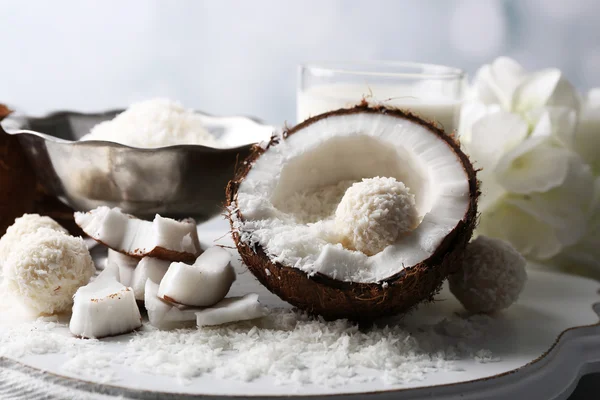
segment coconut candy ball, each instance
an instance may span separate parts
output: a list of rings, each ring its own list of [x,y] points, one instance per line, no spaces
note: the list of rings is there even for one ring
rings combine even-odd
[[[501,240],[484,236],[480,236],[467,245],[460,270],[454,274],[449,276],[449,284],[450,290],[468,311],[479,313],[491,313],[507,308],[515,302],[523,289],[527,278],[525,267],[526,261],[509,243]]]
[[[64,232],[42,227],[35,232],[30,234],[12,250],[4,266],[4,288],[7,294],[14,296],[31,309],[41,314],[51,314],[69,311],[73,303],[73,296],[79,287],[86,285],[95,272],[95,267],[87,247],[83,239],[70,236]]]
[[[13,250],[22,240],[24,236],[35,232],[41,227],[52,229],[66,234],[67,230],[65,229],[50,217],[45,216],[41,216],[37,214],[24,214],[23,216],[16,218],[14,223],[9,227],[4,235],[0,239],[0,266],[4,264]]]
[[[413,230],[420,223],[414,197],[405,185],[394,178],[382,177],[373,177],[355,183],[346,191],[335,212],[335,222],[336,228],[343,238],[342,242],[344,246],[371,255],[377,254],[393,243],[401,236]]]

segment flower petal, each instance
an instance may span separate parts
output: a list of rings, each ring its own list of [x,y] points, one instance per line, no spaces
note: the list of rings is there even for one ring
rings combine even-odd
[[[552,257],[558,254],[562,250],[563,246],[556,236],[552,227],[540,221],[534,217],[511,205],[503,202],[499,202],[494,209],[491,209],[481,215],[480,222],[477,233],[499,238],[510,242],[523,256],[533,259],[544,260]]]
[[[585,108],[589,109],[593,109],[600,108],[600,87],[596,87],[598,88],[593,88],[589,90],[586,97],[586,101]]]
[[[471,97],[481,102],[485,105],[498,104],[500,101],[497,96],[493,81],[492,80],[491,69],[490,65],[484,65],[477,70],[472,83],[472,90]]]
[[[482,213],[495,206],[497,202],[501,200],[503,196],[507,194],[506,190],[497,180],[491,169],[485,169],[477,173],[481,183],[480,190],[481,188],[481,195],[478,202],[478,210]]]
[[[515,114],[504,111],[500,111],[484,116],[472,125],[472,137],[467,149],[470,154],[479,165],[484,168],[494,168],[504,152],[513,148],[526,138],[528,131],[528,125],[521,117]]]
[[[600,175],[600,88],[591,91],[588,95],[588,100],[581,115],[575,134],[573,147],[576,152],[581,155],[586,162],[591,165],[596,175]]]
[[[509,110],[514,92],[526,76],[526,72],[522,66],[514,60],[508,57],[499,57],[492,62],[490,70],[491,75],[496,88],[501,99],[501,104],[506,108],[504,109]]]
[[[572,153],[566,149],[550,145],[547,139],[543,137],[526,139],[522,144],[503,156],[499,162],[495,170],[498,182],[511,192],[524,194],[536,192],[544,192],[561,185],[565,181],[569,168],[569,161]]]
[[[577,113],[572,109],[564,107],[546,107],[542,112],[531,135],[533,137],[555,137],[560,143],[569,148],[573,148],[575,141],[575,134],[577,123]]]
[[[534,193],[525,195],[511,194],[505,197],[504,201],[526,213],[538,220],[544,222],[553,228],[559,241],[565,246],[569,246],[578,242],[586,232],[590,209],[594,203],[595,189],[595,179],[591,173],[589,166],[585,165],[579,157],[571,157],[568,170],[568,174],[562,185],[544,193]]]
[[[560,70],[556,69],[547,69],[533,73],[522,82],[514,91],[512,105],[512,110],[518,113],[525,113],[530,110],[546,106],[560,106],[570,108],[579,112],[580,108],[580,101],[578,93],[575,89],[564,77]]]
[[[476,97],[482,101],[485,105],[499,104],[506,110],[510,109],[512,99],[514,91],[525,76],[525,71],[517,62],[507,57],[499,57],[490,64],[482,66],[477,72],[473,84]]]
[[[500,111],[500,107],[497,105],[487,105],[480,101],[471,101],[469,102],[465,102],[461,107],[459,127],[459,134],[461,143],[470,143],[472,136],[472,128],[473,124],[486,115],[488,115]]]
[[[564,267],[571,271],[579,271],[583,268],[591,268],[596,270],[600,270],[600,236],[600,176],[595,181],[595,192],[594,199],[591,205],[588,220],[588,225],[585,233],[581,240],[575,244],[566,248],[551,261],[554,263]],[[585,270],[580,272],[586,272]]]

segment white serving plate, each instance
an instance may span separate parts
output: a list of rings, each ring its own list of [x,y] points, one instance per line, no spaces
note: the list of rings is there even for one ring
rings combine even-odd
[[[434,397],[438,399],[563,399],[570,394],[582,374],[600,370],[600,327],[596,304],[600,301],[598,290],[600,286],[596,281],[532,268],[529,272],[529,280],[519,302],[497,318],[502,321],[501,326],[485,344],[500,361],[484,364],[469,360],[456,361],[462,371],[430,373],[421,381],[392,386],[384,386],[376,382],[333,388],[310,385],[303,386],[277,385],[266,378],[245,382],[218,379],[208,374],[184,383],[175,378],[140,373],[120,365],[115,365],[113,369],[115,378],[107,382],[100,379],[62,370],[61,365],[69,359],[65,354],[31,355],[16,360],[0,358],[0,396],[10,393],[11,399],[64,398],[76,399],[135,398],[139,399],[174,398],[240,398],[289,397],[320,399],[325,398],[422,399]],[[461,310],[460,305],[445,288],[436,298],[442,301],[423,306],[405,319],[406,323],[427,321],[436,322]],[[239,275],[231,294],[236,295],[252,291],[260,293],[262,303],[272,306],[284,306],[283,302],[265,290],[238,262],[236,266]],[[217,240],[219,244],[233,244],[228,235],[224,236],[229,230],[228,224],[220,216],[199,226],[200,239],[204,247],[211,245]],[[129,337],[125,335],[102,342],[103,351],[116,353],[124,350]]]

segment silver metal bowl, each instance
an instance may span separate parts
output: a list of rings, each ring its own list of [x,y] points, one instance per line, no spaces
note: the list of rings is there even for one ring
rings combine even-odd
[[[236,163],[248,155],[252,144],[268,139],[274,129],[251,118],[241,117],[216,117],[199,112],[207,129],[224,143],[244,143],[233,148],[215,148],[198,145],[181,145],[150,149],[135,148],[111,142],[101,141],[77,141],[99,122],[111,119],[123,110],[116,110],[101,113],[89,114],[67,111],[53,113],[43,117],[29,117],[13,114],[1,122],[6,133],[16,135],[30,158],[38,177],[45,190],[76,210],[89,210],[102,205],[122,208],[125,212],[144,217],[158,213],[174,217],[191,216],[202,219],[218,213],[224,202],[226,184],[233,176]]]

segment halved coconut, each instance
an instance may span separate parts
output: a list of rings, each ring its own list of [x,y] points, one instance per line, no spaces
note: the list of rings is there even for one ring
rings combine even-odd
[[[258,280],[278,296],[299,308],[331,318],[366,320],[407,311],[421,301],[432,299],[446,276],[456,268],[476,223],[478,188],[475,170],[455,139],[434,125],[404,111],[362,104],[354,108],[338,110],[313,117],[273,138],[267,147],[256,147],[228,186],[227,195],[233,238],[244,261]],[[368,247],[372,231],[381,237],[385,246]],[[361,236],[367,247],[354,246],[346,231]],[[399,222],[389,225],[387,217]]]
[[[101,206],[87,213],[81,212],[75,212],[75,221],[87,235],[110,248],[128,256],[140,258],[149,256],[170,261],[192,262],[202,253],[197,233],[196,223],[192,219],[180,221],[162,217],[157,214],[152,222],[138,219],[130,215],[123,213],[120,209]]]

